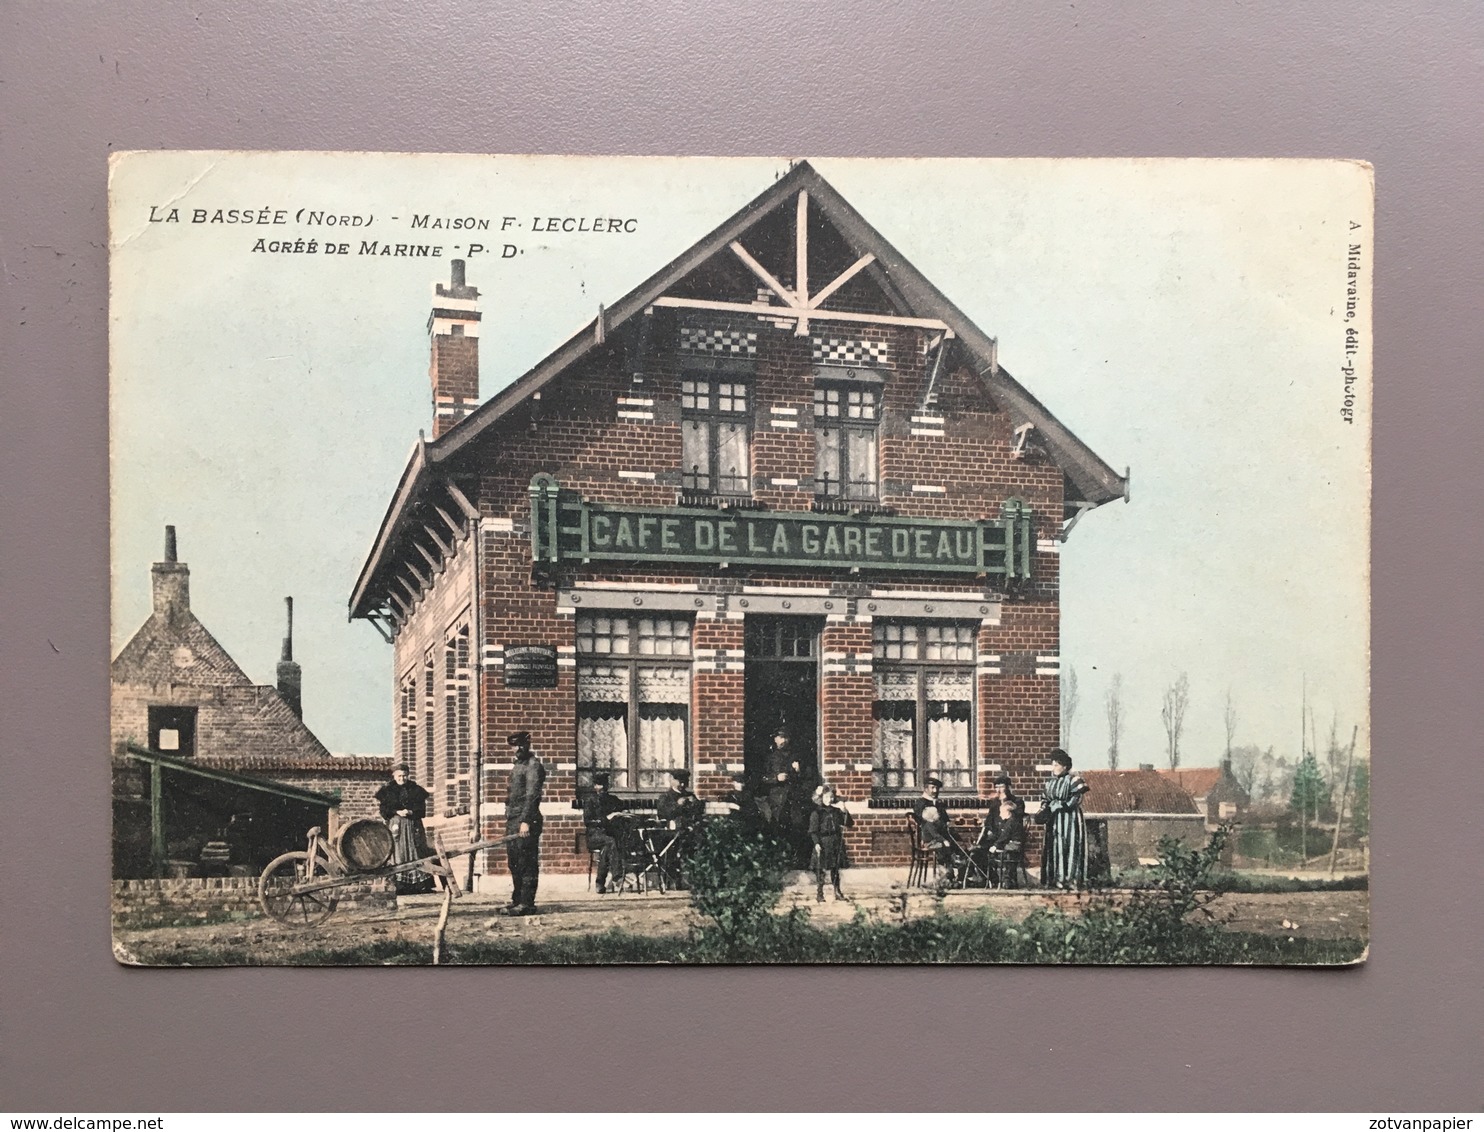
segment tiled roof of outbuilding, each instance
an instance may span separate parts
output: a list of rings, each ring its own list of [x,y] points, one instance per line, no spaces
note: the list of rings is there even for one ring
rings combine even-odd
[[[1080,772],[1089,787],[1083,803],[1084,813],[1091,814],[1148,813],[1173,814],[1195,814],[1200,812],[1190,794],[1154,770],[1092,770]]]

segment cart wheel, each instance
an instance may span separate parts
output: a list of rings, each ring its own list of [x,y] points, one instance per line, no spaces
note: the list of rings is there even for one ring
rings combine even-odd
[[[323,859],[317,856],[311,864],[308,852],[294,851],[279,856],[266,867],[260,878],[258,888],[259,901],[266,914],[284,924],[300,927],[314,926],[324,922],[335,910],[338,899],[332,890],[326,889],[295,895],[291,890],[294,885],[305,881],[327,879],[331,876]]]

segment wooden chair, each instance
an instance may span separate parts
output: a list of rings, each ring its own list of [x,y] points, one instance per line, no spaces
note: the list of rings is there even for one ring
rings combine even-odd
[[[938,876],[939,864],[937,851],[924,845],[921,835],[920,825],[915,815],[909,812],[905,819],[909,838],[910,856],[907,887],[928,886],[928,876],[930,871],[935,883]]]

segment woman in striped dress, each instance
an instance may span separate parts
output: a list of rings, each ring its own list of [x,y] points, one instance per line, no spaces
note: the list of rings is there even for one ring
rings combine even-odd
[[[1071,773],[1072,759],[1064,750],[1056,749],[1051,753],[1052,777],[1044,784],[1041,815],[1046,830],[1042,870],[1043,885],[1047,887],[1079,888],[1085,885],[1087,861],[1085,826],[1082,810],[1082,797],[1089,788],[1081,776]]]

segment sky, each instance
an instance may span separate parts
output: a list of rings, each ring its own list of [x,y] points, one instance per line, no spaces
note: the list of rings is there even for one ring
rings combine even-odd
[[[1067,743],[1081,766],[1106,766],[1105,693],[1116,674],[1125,689],[1121,765],[1166,764],[1161,693],[1183,672],[1190,683],[1182,765],[1214,765],[1225,747],[1224,706],[1229,691],[1238,716],[1235,740],[1295,757],[1305,688],[1321,741],[1360,726],[1359,755],[1368,754],[1371,172],[1357,163],[1314,161],[811,159],[816,169],[981,328],[998,339],[1000,363],[1113,468],[1131,468],[1130,497],[1086,514],[1062,549],[1062,668],[1077,671],[1080,703]],[[391,750],[391,649],[368,623],[347,621],[347,598],[420,428],[431,433],[426,325],[433,282],[448,279],[448,258],[464,256],[483,311],[480,394],[487,399],[768,186],[789,167],[786,159],[488,157],[457,155],[147,153],[119,155],[110,173],[113,651],[119,650],[149,614],[149,565],[162,555],[164,525],[175,524],[197,615],[256,682],[272,683],[283,630],[283,595],[295,596],[295,657],[304,667],[304,718],[332,751],[368,753]],[[534,217],[633,219],[631,232],[537,232]],[[361,241],[442,244],[444,259],[358,255]],[[490,231],[412,231],[411,216],[489,217]],[[1347,328],[1357,341],[1351,422],[1344,419]],[[309,211],[363,218],[359,228],[305,224]],[[1353,310],[1347,310],[1348,250],[1360,244]],[[282,240],[317,240],[315,253],[266,250]],[[233,208],[269,224],[213,223]],[[351,253],[325,254],[326,237]]]

